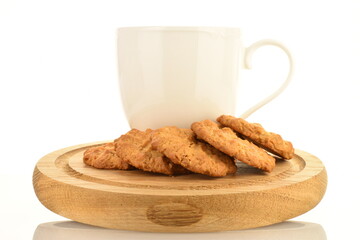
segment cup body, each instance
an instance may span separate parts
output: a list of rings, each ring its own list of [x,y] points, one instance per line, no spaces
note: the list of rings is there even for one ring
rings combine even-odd
[[[118,63],[120,90],[124,111],[131,128],[143,129],[150,128],[154,129],[165,126],[174,126],[189,128],[192,122],[207,119],[215,119],[222,114],[235,114],[240,69],[243,65],[244,48],[241,41],[241,33],[239,29],[233,28],[209,27],[131,27],[118,29]]]

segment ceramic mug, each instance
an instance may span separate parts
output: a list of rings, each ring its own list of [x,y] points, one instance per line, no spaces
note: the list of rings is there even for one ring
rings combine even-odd
[[[292,77],[293,60],[290,52],[285,46],[277,41],[267,39],[259,41],[248,47],[243,47],[241,29],[234,28],[212,27],[128,27],[119,28],[117,32],[119,81],[123,108],[131,128],[143,129],[150,128],[154,129],[165,126],[175,126],[187,128],[195,121],[210,119],[214,120],[222,114],[234,115],[237,109],[238,85],[241,80],[241,73],[243,69],[250,68],[253,52],[260,47],[266,45],[272,45],[281,48],[288,56],[290,69],[287,77],[279,89],[241,115],[244,119],[280,94],[288,85]]]

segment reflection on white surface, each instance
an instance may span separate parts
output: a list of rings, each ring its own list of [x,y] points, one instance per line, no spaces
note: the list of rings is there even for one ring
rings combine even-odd
[[[208,240],[217,239],[224,239],[228,240],[237,239],[255,240],[255,239],[278,240],[288,239],[297,240],[311,239],[312,240],[326,240],[327,238],[324,230],[321,225],[315,223],[292,221],[287,221],[269,226],[246,230],[233,231],[209,233],[153,233],[128,231],[108,229],[87,225],[72,221],[60,221],[58,222],[51,222],[40,224],[36,229],[33,238],[33,240],[89,240],[99,240],[128,239],[135,240],[152,239],[156,240],[169,239],[184,239],[188,240],[195,239],[204,239]]]

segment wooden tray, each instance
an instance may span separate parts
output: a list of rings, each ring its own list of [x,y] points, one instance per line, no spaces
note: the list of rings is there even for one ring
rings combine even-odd
[[[303,151],[296,150],[296,156],[292,159],[287,161],[279,160],[273,172],[268,174],[239,162],[237,174],[220,178],[213,178],[197,174],[172,177],[144,172],[137,170],[128,171],[114,170],[100,170],[85,165],[82,161],[84,149],[103,143],[99,142],[69,147],[51,153],[40,159],[35,168],[33,178],[33,184],[36,195],[42,204],[50,210],[62,216],[79,222],[108,228],[156,232],[207,232],[244,229],[268,225],[283,221],[300,215],[315,207],[321,200],[326,190],[327,178],[325,167],[319,159],[312,155]]]

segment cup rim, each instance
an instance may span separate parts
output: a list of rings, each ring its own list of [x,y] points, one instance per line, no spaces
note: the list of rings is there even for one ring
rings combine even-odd
[[[232,27],[211,26],[129,26],[127,27],[121,27],[117,28],[118,33],[119,32],[124,31],[202,31],[213,32],[234,33],[239,33],[241,32],[240,28]]]

